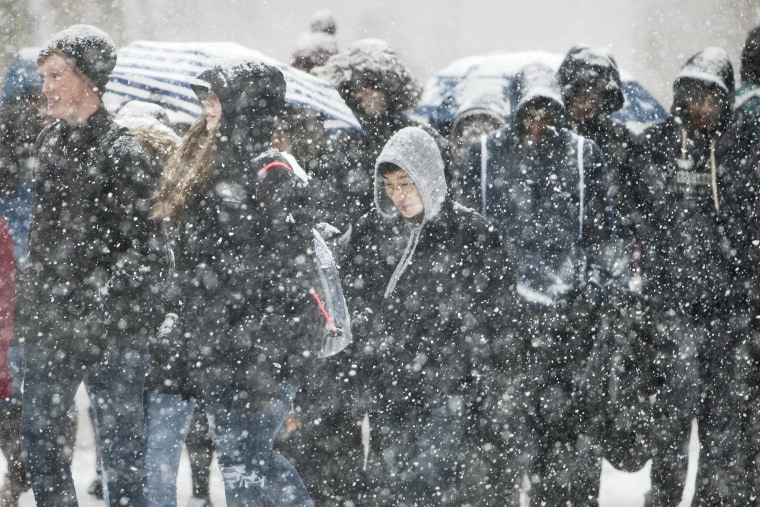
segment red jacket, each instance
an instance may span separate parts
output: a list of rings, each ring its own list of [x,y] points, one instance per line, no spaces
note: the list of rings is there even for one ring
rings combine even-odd
[[[12,391],[12,384],[7,362],[7,353],[13,333],[13,319],[16,301],[16,268],[14,259],[13,246],[10,231],[4,219],[0,215],[0,400],[9,397]]]

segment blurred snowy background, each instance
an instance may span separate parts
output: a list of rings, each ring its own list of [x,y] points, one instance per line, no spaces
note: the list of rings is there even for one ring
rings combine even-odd
[[[0,52],[0,69],[20,45],[40,45],[53,33],[69,24],[85,22],[95,24],[108,31],[119,45],[138,39],[177,41],[232,40],[287,62],[301,33],[307,30],[311,15],[318,10],[330,10],[336,19],[339,49],[360,38],[373,37],[387,40],[422,82],[453,59],[480,53],[537,49],[565,53],[574,43],[582,42],[609,47],[621,66],[635,76],[668,108],[670,101],[670,85],[678,69],[688,56],[707,46],[722,46],[730,53],[736,68],[746,32],[760,20],[760,2],[755,0],[365,0],[358,2],[350,0],[63,0],[0,0],[0,35],[4,42]]]
[[[621,66],[632,74],[668,108],[670,104],[672,80],[682,63],[695,52],[707,46],[722,46],[730,53],[738,76],[738,59],[747,31],[760,21],[760,0],[418,0],[276,0],[5,0],[0,0],[0,70],[2,74],[18,47],[41,45],[51,34],[73,23],[93,23],[108,31],[119,45],[141,39],[173,41],[234,41],[288,63],[299,36],[306,31],[313,13],[318,10],[330,10],[336,19],[339,49],[360,38],[373,37],[387,40],[422,83],[455,58],[497,51],[517,51],[537,49],[563,53],[578,41],[609,47]],[[648,466],[636,474],[619,473],[605,463],[600,504],[604,507],[631,507],[643,505],[643,495],[649,487]],[[95,473],[91,428],[83,416],[74,466],[82,506],[103,504],[85,493]],[[189,465],[184,458],[178,486],[181,506],[186,505],[190,492]],[[212,480],[213,498],[217,507],[225,505],[218,470],[214,469]],[[691,480],[685,496],[689,499],[693,490],[695,446],[692,440]],[[80,414],[86,414],[86,397],[79,393]],[[22,506],[34,505],[31,493],[22,496]],[[0,473],[4,472],[5,462],[0,457]]]

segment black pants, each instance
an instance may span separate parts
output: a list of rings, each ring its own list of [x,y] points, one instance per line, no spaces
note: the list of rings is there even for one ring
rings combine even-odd
[[[670,353],[661,355],[663,363],[670,368],[657,401],[660,407],[653,434],[652,488],[647,502],[648,506],[676,506],[680,503],[684,487],[688,461],[688,448],[692,418],[696,418],[700,446],[700,450],[693,506],[750,506],[747,470],[747,450],[744,446],[741,414],[742,396],[736,344],[742,341],[740,334],[744,331],[736,326],[733,319],[702,320],[686,315],[668,315],[658,320],[658,331],[672,340],[674,345]]]
[[[564,505],[569,501],[573,507],[598,505],[601,465],[600,449],[589,434],[589,423],[583,399],[578,397],[577,382],[593,345],[596,329],[593,309],[587,307],[580,298],[576,303],[556,308],[530,307],[525,310],[522,332],[523,336],[525,378],[524,385],[526,417],[524,451],[528,456],[528,472],[531,482],[531,505],[542,506]]]

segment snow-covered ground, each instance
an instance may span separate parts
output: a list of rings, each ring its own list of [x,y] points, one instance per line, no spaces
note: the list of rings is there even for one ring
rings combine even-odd
[[[95,461],[93,432],[87,413],[88,401],[83,389],[80,389],[77,396],[80,418],[77,439],[77,449],[74,455],[74,476],[81,507],[91,507],[102,506],[103,502],[87,494],[87,489],[95,476]],[[603,466],[600,499],[600,507],[639,507],[643,505],[644,495],[649,488],[649,465],[637,473],[631,474],[618,471],[605,462]],[[183,454],[178,482],[178,507],[185,507],[191,495],[190,467],[186,454]],[[685,506],[689,505],[694,487],[695,469],[698,446],[692,430],[691,448],[687,487],[685,493],[685,501],[680,505]],[[213,505],[217,507],[225,507],[225,503],[221,476],[218,469],[214,463],[211,476],[211,490]],[[27,491],[21,498],[20,507],[31,507],[35,506],[32,493]],[[4,476],[6,464],[5,459],[0,456],[0,477]]]

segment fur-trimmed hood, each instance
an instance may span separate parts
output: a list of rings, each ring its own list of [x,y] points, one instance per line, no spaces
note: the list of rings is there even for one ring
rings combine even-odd
[[[357,111],[357,105],[354,92],[358,86],[370,84],[385,91],[389,101],[389,113],[396,114],[413,107],[418,101],[421,91],[420,85],[413,79],[408,70],[400,61],[397,54],[385,41],[378,39],[363,39],[355,42],[344,51],[330,57],[324,66],[314,68],[313,73],[334,85],[351,109]]]

